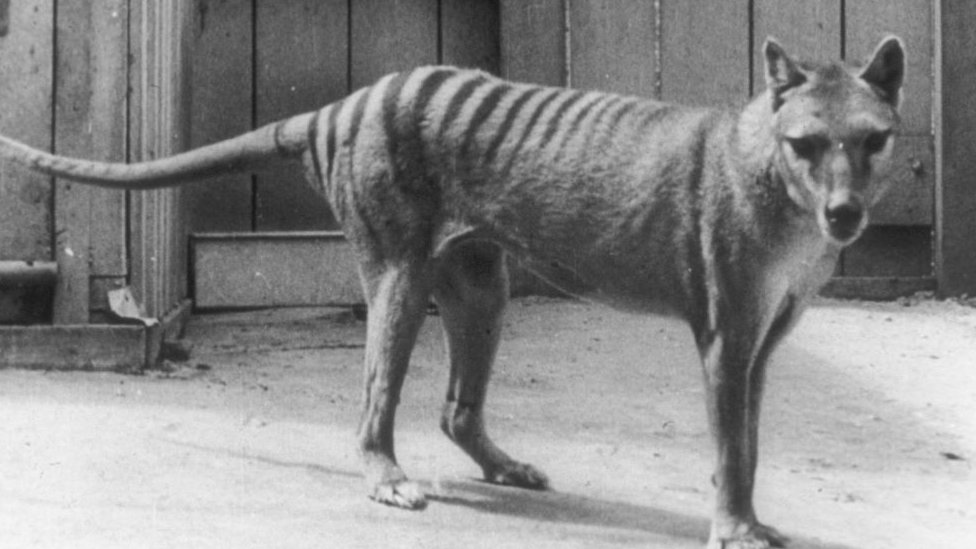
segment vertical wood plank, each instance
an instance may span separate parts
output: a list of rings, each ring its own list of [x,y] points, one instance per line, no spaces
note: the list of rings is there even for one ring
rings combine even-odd
[[[754,0],[753,94],[764,88],[764,67],[762,45],[765,39],[770,36],[775,37],[790,54],[800,58],[819,60],[835,60],[841,58],[841,0]]]
[[[54,23],[53,0],[27,0],[9,3],[8,33],[0,38],[0,76],[0,132],[39,148],[50,150],[52,142],[53,46],[53,29]],[[46,261],[52,257],[51,179],[6,162],[0,162],[0,259],[7,260],[41,259]]]
[[[194,40],[193,30],[199,27],[199,14],[193,2],[178,2],[174,20],[176,57],[174,61],[178,76],[174,98],[174,113],[173,117],[176,131],[170,133],[175,137],[171,145],[174,151],[182,151],[191,148],[192,128],[193,56]],[[188,284],[189,272],[188,214],[186,189],[178,189],[173,193],[168,218],[171,222],[168,232],[169,240],[166,247],[171,253],[166,266],[167,292],[164,310],[158,311],[160,316],[171,314],[175,308],[184,305],[189,292]]]
[[[185,35],[192,19],[186,10],[187,4],[174,0],[141,0],[130,3],[131,85],[130,118],[130,160],[144,160],[169,155],[185,147],[189,134],[185,123],[187,119],[185,107],[188,98],[189,57],[183,51],[189,44]],[[186,244],[180,214],[180,195],[177,189],[131,193],[130,253],[132,266],[131,285],[136,295],[150,316],[162,316],[182,299],[185,286],[183,281],[185,261],[181,259]]]
[[[939,292],[943,296],[967,294],[976,296],[976,249],[972,243],[976,232],[976,156],[973,152],[973,145],[976,141],[976,111],[972,107],[976,91],[976,73],[972,69],[976,64],[976,35],[973,31],[973,23],[976,19],[976,3],[969,0],[939,0],[935,2],[936,56],[936,97],[942,100],[935,105],[937,166],[936,215],[936,258],[935,263]]]
[[[160,85],[155,60],[158,49],[156,32],[158,3],[147,0],[135,0],[130,3],[130,86],[131,90],[129,106],[129,160],[134,162],[155,158],[159,149],[154,130],[157,124],[159,112],[157,107]],[[131,220],[129,238],[131,269],[130,284],[137,299],[149,311],[156,300],[156,281],[154,270],[157,232],[153,213],[159,196],[165,191],[147,191],[143,192],[130,192]]]
[[[931,135],[932,131],[933,50],[932,29],[932,0],[857,0],[846,2],[846,55],[850,61],[866,61],[881,39],[888,34],[898,35],[905,43],[907,55],[907,78],[903,89],[902,116],[902,133],[906,135]]]
[[[500,29],[501,73],[506,79],[556,86],[566,85],[566,20],[563,0],[500,0]]]
[[[235,136],[252,129],[253,73],[253,24],[252,0],[201,0],[197,5],[198,13],[193,37],[192,62],[192,121],[191,146],[198,147]],[[234,174],[220,177],[205,185],[193,185],[184,189],[190,231],[246,231],[252,229],[252,176],[248,174]]]
[[[346,0],[278,0],[256,3],[256,123],[261,125],[316,109],[346,95],[348,91],[348,13]],[[306,180],[300,166],[288,165],[271,175],[260,174],[257,178],[256,230],[320,230],[336,228],[337,224],[325,200]]]
[[[616,0],[570,0],[569,6],[570,49],[569,54],[569,85],[575,88],[592,89],[653,97],[656,93],[656,73],[655,50],[657,44],[654,2],[620,2]]]
[[[91,2],[63,4],[57,12],[57,69],[58,79],[55,104],[55,149],[59,154],[105,161],[124,161],[126,153],[126,118],[128,14],[126,0],[96,0]],[[59,267],[63,283],[55,308],[55,320],[60,323],[88,323],[90,303],[98,297],[90,295],[90,276],[123,276],[127,275],[125,193],[58,181],[56,195],[56,233],[67,248],[59,251]]]
[[[499,33],[499,0],[441,0],[441,42],[440,63],[482,69],[495,74],[499,73],[500,54]]]
[[[728,0],[721,2],[706,0],[664,0],[661,5],[661,18],[660,57],[661,99],[686,104],[708,106],[734,106],[742,104],[750,95],[750,69],[749,2],[745,0]]]
[[[371,84],[384,75],[421,65],[437,63],[438,59],[438,3],[430,0],[358,0],[351,4],[350,22],[351,50],[351,84],[353,89]]]

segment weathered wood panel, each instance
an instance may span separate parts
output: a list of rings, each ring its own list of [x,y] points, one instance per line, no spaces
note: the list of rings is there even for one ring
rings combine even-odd
[[[931,229],[926,226],[873,225],[866,230],[865,234],[846,251],[843,260],[843,271],[845,276],[881,276],[914,277],[930,276],[932,272],[932,262]]]
[[[842,299],[852,299],[882,301],[886,301],[905,296],[911,296],[921,292],[930,292],[936,289],[936,279],[930,276],[914,277],[881,276],[877,277],[858,277],[838,277],[830,280],[820,293],[825,296]]]
[[[346,305],[362,303],[361,285],[357,274],[357,260],[351,247],[339,232],[204,234],[193,236],[193,259],[197,308],[204,309],[246,307],[332,305]]]
[[[883,225],[932,225],[934,216],[935,160],[931,137],[899,136],[893,152],[895,165],[891,175],[892,182],[889,191],[871,211],[871,223]]]
[[[512,80],[559,86],[567,84],[565,24],[564,0],[500,0],[500,14],[501,72],[504,77]]]
[[[54,17],[52,0],[25,0],[8,3],[8,33],[0,39],[0,106],[0,132],[39,148],[50,150],[52,141],[53,47],[53,33]],[[50,178],[34,174],[22,168],[2,161],[0,170],[0,260],[48,259],[52,258],[52,238],[51,185]]]
[[[0,326],[0,367],[8,367],[71,370],[104,370],[130,372],[137,372],[156,365],[160,357],[164,341],[176,338],[184,329],[189,317],[190,302],[183,300],[155,324],[109,325],[20,326]]]
[[[902,106],[902,132],[907,135],[932,135],[933,47],[932,31],[933,27],[931,0],[856,0],[846,2],[846,54],[850,61],[866,61],[884,35],[895,34],[904,41],[907,53],[907,76],[903,90],[904,94]]]
[[[749,6],[746,0],[715,2],[708,0],[672,1],[661,3],[660,70],[661,96],[663,100],[703,106],[734,106],[742,104],[750,96],[750,79]]]
[[[351,84],[353,89],[368,85],[387,74],[425,64],[435,64],[438,60],[438,3],[430,1],[422,2],[414,1],[358,0],[350,4],[351,40],[350,66]]]
[[[319,108],[347,94],[349,90],[348,69],[349,3],[344,0],[278,0],[257,3],[255,27],[255,113],[258,126]],[[289,163],[273,174],[258,174],[256,181],[256,230],[300,230],[329,229],[337,226],[326,201],[306,180],[300,166]]]
[[[733,106],[742,104],[750,95],[749,55],[751,46],[749,42],[749,3],[745,0],[735,0],[723,2],[710,2],[706,0],[694,0],[689,2],[665,2],[661,4],[660,70],[662,99],[692,105],[715,106]]]
[[[943,295],[976,294],[976,253],[973,248],[976,229],[976,159],[973,148],[976,141],[976,109],[972,108],[976,89],[976,35],[973,31],[973,23],[976,19],[976,3],[969,0],[940,0],[934,3],[936,7],[936,44],[942,44],[936,60],[937,111],[936,122],[937,178],[940,182],[936,196],[936,273],[939,283],[939,292]]]
[[[0,360],[0,365],[7,367],[81,370],[139,370],[146,366],[148,339],[147,329],[140,326],[112,326],[75,325],[63,326],[0,327],[0,347],[4,350]]]
[[[441,49],[439,53],[440,63],[482,69],[495,74],[499,73],[500,54],[499,33],[499,0],[441,0],[441,16],[440,23]]]
[[[128,2],[124,0],[96,0],[91,2],[76,2],[63,5],[57,11],[57,69],[58,79],[55,106],[55,151],[64,155],[110,161],[124,161],[126,154],[126,123]],[[57,259],[60,273],[55,310],[55,322],[61,324],[88,322],[90,302],[98,296],[90,296],[90,275],[123,276],[127,274],[126,241],[126,193],[59,181],[55,199],[55,230],[58,237]]]
[[[198,19],[195,28],[192,60],[193,82],[191,104],[192,113],[191,146],[197,147],[232,137],[251,130],[253,126],[253,21],[252,0],[201,0],[198,4]],[[189,186],[185,190],[188,220],[192,231],[235,230],[252,230],[253,200],[252,175],[236,174],[221,177],[204,185]]]
[[[841,0],[755,0],[753,9],[755,42],[754,51],[753,93],[757,92],[765,87],[764,66],[762,46],[765,39],[770,36],[775,37],[789,53],[802,57],[819,60],[832,60],[841,58]]]
[[[169,155],[186,148],[189,140],[187,100],[189,96],[190,62],[187,54],[195,11],[190,4],[172,0],[161,0],[157,2],[137,2],[130,4],[131,75],[129,151],[131,160],[144,160]],[[150,316],[160,316],[179,304],[186,294],[186,255],[184,210],[179,189],[130,193],[130,225],[131,285],[137,298]]]
[[[570,1],[569,8],[570,44],[569,49],[569,85],[575,88],[592,89],[652,97],[656,95],[656,70],[655,53],[657,40],[654,2],[620,2],[616,0],[590,0],[586,1]]]

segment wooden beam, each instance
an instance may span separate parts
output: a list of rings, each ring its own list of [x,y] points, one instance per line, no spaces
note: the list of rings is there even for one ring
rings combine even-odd
[[[976,156],[973,152],[973,145],[976,141],[976,111],[972,107],[973,97],[976,97],[976,73],[972,69],[976,64],[976,35],[972,30],[976,22],[976,4],[970,0],[937,0],[935,4],[935,69],[936,179],[936,241],[935,268],[940,296],[976,295],[976,196]]]
[[[933,292],[936,288],[936,280],[932,277],[837,277],[830,280],[822,290],[821,296],[846,299],[856,299],[872,301],[886,301],[923,292]]]
[[[0,326],[0,367],[65,370],[87,370],[136,372],[156,366],[159,360],[163,342],[177,337],[181,334],[188,319],[192,303],[184,301],[161,320],[147,325],[134,324],[116,325],[11,326]]]
[[[219,233],[193,235],[191,242],[195,301],[199,309],[254,307],[330,305],[351,305],[363,302],[357,268],[357,258],[341,232],[317,232]]]

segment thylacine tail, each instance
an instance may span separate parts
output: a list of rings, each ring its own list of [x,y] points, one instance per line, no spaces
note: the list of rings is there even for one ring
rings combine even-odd
[[[273,159],[300,157],[308,148],[309,124],[315,120],[315,112],[293,117],[226,140],[161,159],[131,164],[100,162],[65,157],[49,153],[0,135],[0,158],[10,160],[36,171],[57,177],[109,188],[137,190],[147,190],[180,185],[204,179],[217,174],[250,171],[263,166]]]

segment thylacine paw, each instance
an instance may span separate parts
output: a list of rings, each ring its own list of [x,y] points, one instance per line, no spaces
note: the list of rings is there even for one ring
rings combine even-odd
[[[426,508],[427,504],[426,496],[418,483],[409,480],[404,479],[393,481],[384,481],[376,484],[369,495],[370,498],[377,502],[396,507],[409,510],[422,510]]]
[[[548,476],[540,470],[529,464],[515,462],[491,470],[485,470],[485,480],[497,484],[536,490],[546,490],[550,488]]]
[[[786,548],[790,539],[774,528],[756,522],[745,533],[737,533],[727,537],[717,538],[713,532],[706,549],[757,549]]]

